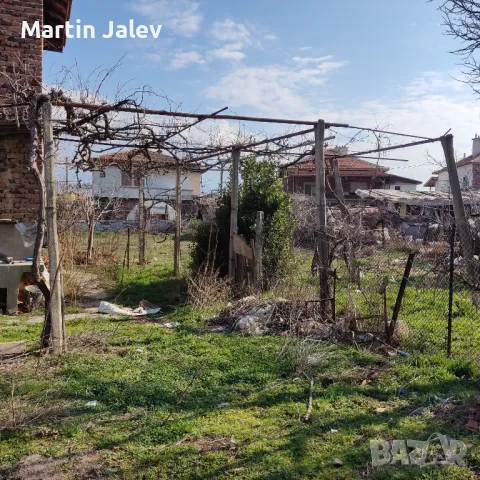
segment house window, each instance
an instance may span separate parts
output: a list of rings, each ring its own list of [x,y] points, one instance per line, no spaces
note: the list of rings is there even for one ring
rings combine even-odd
[[[305,195],[314,196],[316,195],[315,187],[315,183],[305,183],[304,186],[304,191]]]
[[[468,176],[464,176],[462,179],[462,188],[464,189],[468,189],[470,186],[470,180]]]
[[[131,175],[126,172],[122,171],[121,174],[121,178],[122,186],[131,187],[137,187],[139,186],[139,182],[137,178],[135,178]]]
[[[401,189],[401,186],[394,186],[394,189],[398,191],[402,190]]]

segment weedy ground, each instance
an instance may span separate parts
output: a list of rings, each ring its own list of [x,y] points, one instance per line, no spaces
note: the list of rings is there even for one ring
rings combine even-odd
[[[441,348],[432,347],[427,334],[414,336],[410,356],[389,358],[358,347],[318,345],[306,347],[303,343],[281,336],[247,337],[236,334],[211,333],[204,320],[222,305],[204,309],[193,308],[185,302],[186,280],[174,278],[171,267],[172,241],[148,244],[150,265],[121,272],[122,256],[102,271],[115,282],[113,296],[123,304],[134,305],[144,298],[161,305],[165,316],[162,320],[76,320],[68,323],[69,352],[61,357],[29,355],[0,364],[0,478],[59,478],[193,479],[216,478],[249,479],[475,479],[480,471],[480,435],[464,430],[465,417],[479,390],[477,361],[457,354],[447,359]],[[394,466],[375,469],[371,467],[370,439],[425,439],[437,431],[468,443],[467,467],[428,467]],[[291,292],[315,293],[316,285],[309,275],[310,254],[299,251],[292,261],[292,277],[278,283],[271,295]],[[413,333],[424,328],[423,317],[433,310],[444,323],[444,305],[429,288],[424,296],[407,291],[415,308],[407,308],[404,318]],[[379,267],[369,257],[363,260],[366,286],[371,281],[371,294],[366,297],[339,281],[339,308],[362,308],[375,297],[373,271]],[[42,325],[9,324],[3,316],[0,320],[0,341],[37,340]],[[310,380],[297,368],[301,354],[311,358],[309,375],[315,378],[313,410],[310,423],[304,423]],[[389,305],[394,301],[403,265],[395,262],[392,266]],[[458,307],[458,323],[466,323],[469,315]],[[443,347],[444,330],[430,336]],[[189,243],[185,240],[183,260],[186,272]],[[180,323],[173,329],[161,326],[167,320]],[[446,406],[439,406],[439,398],[454,397]],[[91,271],[102,272],[98,267],[80,267]],[[471,338],[479,334],[470,325]],[[339,459],[343,465],[335,467],[332,460]]]

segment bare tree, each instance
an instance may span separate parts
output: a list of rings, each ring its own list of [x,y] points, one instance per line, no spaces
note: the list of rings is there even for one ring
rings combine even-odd
[[[451,52],[462,57],[463,68],[462,72],[466,77],[465,82],[470,84],[476,93],[480,93],[480,64],[476,57],[477,50],[480,46],[480,2],[473,0],[448,0],[442,2],[438,9],[443,13],[444,23],[446,30],[446,34],[462,41],[461,47]]]

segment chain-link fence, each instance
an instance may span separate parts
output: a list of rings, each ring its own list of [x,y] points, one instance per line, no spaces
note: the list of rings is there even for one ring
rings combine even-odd
[[[337,251],[336,258],[332,264],[336,269],[335,309],[336,317],[346,319],[350,322],[349,328],[356,333],[356,338],[367,339],[373,336],[397,347],[401,351],[474,357],[480,356],[480,296],[477,291],[476,280],[480,275],[477,256],[468,259],[465,253],[465,247],[450,216],[444,225],[435,225],[434,240],[427,240],[425,235],[415,238],[408,235],[401,235],[399,228],[384,229],[381,223],[374,229],[358,227],[355,239],[357,246],[357,261],[360,269],[359,282],[352,282],[345,251]],[[472,247],[471,255],[475,253],[475,222],[471,221],[469,237],[467,241]],[[430,227],[418,224],[419,231],[433,231]],[[367,234],[374,237],[374,241],[366,244],[364,240]]]

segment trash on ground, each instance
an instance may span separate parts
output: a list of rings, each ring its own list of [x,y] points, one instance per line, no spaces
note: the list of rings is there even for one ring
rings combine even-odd
[[[175,328],[180,325],[179,324],[178,322],[169,322],[159,325],[162,327],[172,329],[170,328]]]
[[[150,315],[155,315],[161,311],[160,307],[157,306],[145,300],[142,300],[139,305],[136,309],[132,309],[124,307],[121,307],[115,304],[104,301],[101,301],[98,309],[99,313],[118,315],[127,316],[134,316],[136,317]]]
[[[97,401],[95,400],[91,401],[90,401],[86,403],[86,406],[89,407],[96,407],[97,405]]]

